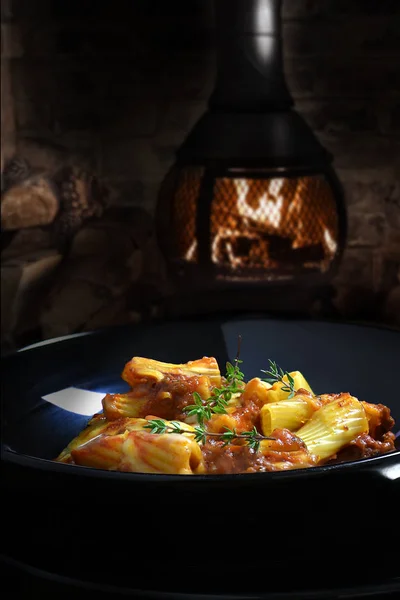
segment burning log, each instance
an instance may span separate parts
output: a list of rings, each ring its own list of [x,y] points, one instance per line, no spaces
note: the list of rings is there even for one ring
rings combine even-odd
[[[302,264],[323,262],[327,257],[332,257],[337,250],[335,213],[331,209],[331,205],[326,196],[326,189],[321,187],[318,178],[303,178],[259,180],[247,179],[222,179],[217,189],[218,195],[213,204],[211,220],[212,241],[211,256],[213,264],[229,266],[234,269],[247,267],[258,268],[275,268],[294,261],[294,267]]]

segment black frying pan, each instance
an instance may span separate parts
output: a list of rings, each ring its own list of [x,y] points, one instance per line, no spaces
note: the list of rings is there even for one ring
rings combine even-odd
[[[82,395],[78,409],[63,397],[51,395],[67,388],[97,392],[120,391],[126,388],[119,376],[126,361],[136,354],[170,362],[184,362],[207,355],[216,357],[220,365],[235,357],[238,333],[242,335],[241,355],[246,378],[258,376],[270,357],[286,370],[301,370],[317,393],[349,391],[360,399],[388,404],[400,430],[400,396],[398,378],[400,367],[400,333],[393,330],[322,322],[272,320],[254,317],[174,322],[119,328],[45,342],[3,359],[2,422],[2,493],[8,522],[2,537],[2,551],[8,559],[60,576],[110,589],[158,590],[162,592],[222,592],[236,594],[291,592],[338,586],[371,585],[400,576],[399,549],[387,550],[388,541],[399,526],[400,486],[400,452],[356,462],[281,473],[187,477],[109,472],[55,463],[50,460],[86,425],[94,402],[91,395]]]

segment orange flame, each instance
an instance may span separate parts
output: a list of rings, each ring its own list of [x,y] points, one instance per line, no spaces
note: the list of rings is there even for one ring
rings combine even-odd
[[[216,186],[211,215],[211,259],[214,264],[228,266],[234,270],[248,266],[256,268],[279,266],[279,253],[285,248],[286,255],[302,250],[314,257],[303,262],[313,265],[318,264],[323,271],[329,264],[337,250],[337,219],[332,192],[324,180],[316,177],[304,177],[299,179],[281,178],[266,180],[242,179],[221,179]],[[197,240],[193,239],[184,255],[187,261],[195,261],[197,252]],[[273,243],[278,249],[273,252]]]

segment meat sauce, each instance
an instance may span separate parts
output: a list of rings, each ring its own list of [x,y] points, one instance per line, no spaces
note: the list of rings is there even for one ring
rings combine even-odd
[[[392,432],[388,431],[383,434],[380,440],[375,439],[371,435],[366,433],[358,436],[345,447],[340,450],[337,455],[328,460],[329,464],[338,463],[348,461],[358,460],[362,458],[368,458],[393,451],[396,449],[395,444],[395,436]]]
[[[260,410],[263,404],[263,403],[255,393],[248,398],[244,404],[236,409],[232,414],[232,416],[238,424],[236,428],[238,432],[245,431],[250,431],[255,426],[260,432]]]
[[[390,409],[386,406],[382,404],[371,404],[363,401],[362,403],[366,412],[369,424],[369,434],[377,440],[381,440],[384,435],[391,430],[395,422],[390,413]]]
[[[194,377],[188,378],[181,376],[174,375],[173,377],[166,376],[162,382],[158,383],[145,384],[146,390],[141,390],[141,394],[147,396],[147,401],[141,410],[138,416],[144,418],[150,414],[166,420],[182,420],[188,418],[183,409],[189,405],[194,405],[193,393],[199,389],[201,377]]]
[[[272,434],[275,439],[260,443],[261,451],[256,452],[247,445],[239,445],[231,444],[224,447],[222,442],[211,439],[201,447],[205,463],[206,472],[215,474],[232,473],[246,473],[272,471],[279,471],[297,468],[306,468],[316,465],[316,459],[309,454],[304,443],[287,429],[275,429]]]

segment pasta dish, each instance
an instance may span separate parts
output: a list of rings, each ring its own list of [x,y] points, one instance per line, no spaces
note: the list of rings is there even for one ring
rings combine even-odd
[[[391,432],[394,422],[386,405],[367,403],[347,393],[315,394],[300,371],[285,372],[270,359],[268,369],[246,383],[238,357],[233,364],[227,363],[225,376],[221,375],[216,358],[207,357],[182,364],[172,364],[135,356],[125,366],[121,378],[131,386],[127,393],[107,394],[102,401],[103,411],[93,416],[84,430],[61,452],[55,461],[102,469],[130,472],[192,475],[203,474],[247,473],[290,470],[365,458],[395,450],[395,435]]]

